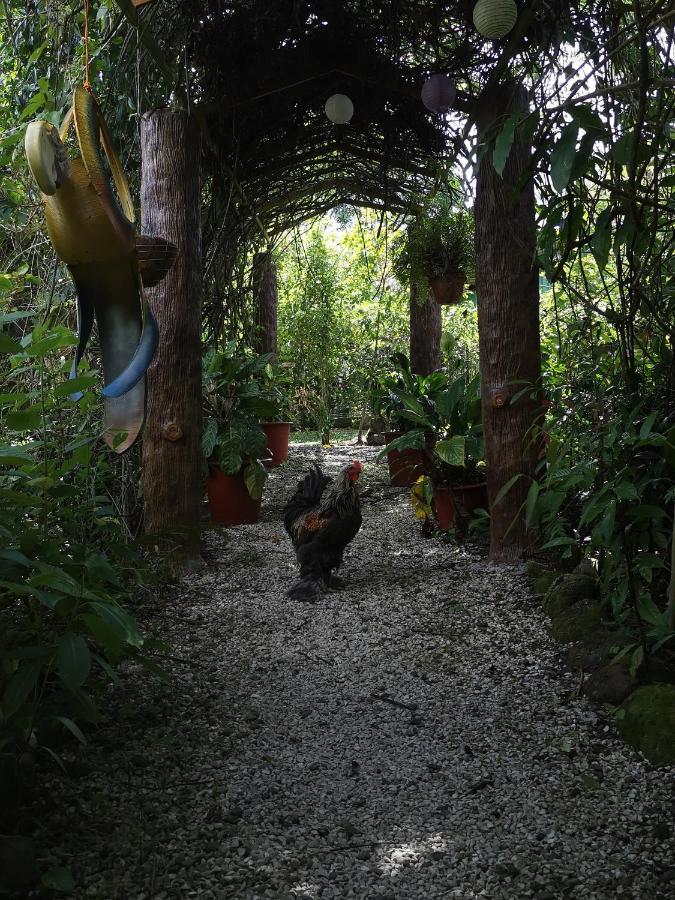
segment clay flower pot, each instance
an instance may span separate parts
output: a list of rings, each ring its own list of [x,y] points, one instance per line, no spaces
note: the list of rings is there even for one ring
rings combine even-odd
[[[453,305],[459,303],[461,299],[466,281],[466,276],[462,273],[451,273],[441,276],[429,277],[429,283],[432,293],[435,302],[440,305]]]
[[[438,526],[442,531],[446,531],[454,524],[456,513],[455,503],[461,504],[468,513],[473,513],[477,508],[488,508],[487,484],[484,482],[475,484],[433,485],[433,507]]]
[[[404,487],[412,485],[425,473],[424,464],[424,450],[411,448],[401,450],[393,449],[388,452],[387,456],[391,486]],[[385,441],[387,445],[397,438],[402,436],[402,432],[385,432]],[[435,441],[435,435],[429,433],[426,437],[427,449],[431,449]]]
[[[229,525],[251,524],[259,521],[261,509],[261,499],[256,500],[251,497],[245,484],[243,474],[229,475],[222,472],[219,467],[210,465],[207,488],[211,520],[214,524]]]
[[[271,460],[268,464],[272,467],[276,467],[287,461],[289,450],[289,441],[291,422],[262,422],[261,426],[267,437],[267,447],[271,454]]]

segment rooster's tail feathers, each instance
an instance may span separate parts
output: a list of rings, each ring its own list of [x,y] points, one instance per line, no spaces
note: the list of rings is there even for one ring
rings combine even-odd
[[[296,491],[286,505],[284,512],[284,520],[287,531],[291,532],[292,523],[304,513],[320,504],[324,490],[331,479],[326,475],[316,463],[314,468],[299,481]]]

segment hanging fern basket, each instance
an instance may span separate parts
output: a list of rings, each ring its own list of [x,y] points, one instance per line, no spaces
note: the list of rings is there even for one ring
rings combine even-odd
[[[454,305],[460,302],[463,294],[466,277],[464,273],[458,272],[439,276],[429,277],[429,283],[434,301],[439,305]]]

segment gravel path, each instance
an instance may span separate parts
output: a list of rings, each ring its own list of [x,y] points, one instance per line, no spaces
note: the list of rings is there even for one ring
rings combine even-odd
[[[210,539],[209,568],[182,581],[141,613],[145,625],[173,641],[167,686],[139,676],[115,693],[112,720],[70,766],[71,778],[50,784],[48,829],[59,836],[53,863],[71,865],[79,883],[74,896],[118,900],[194,898],[406,898],[515,898],[596,900],[670,898],[675,895],[672,828],[675,799],[672,771],[652,769],[619,741],[610,718],[577,697],[578,676],[565,671],[521,571],[497,567],[437,539],[423,540],[404,492],[389,489],[372,451],[342,445],[325,454],[308,445],[293,448],[291,462],[271,477],[263,522]],[[345,559],[346,590],[324,596],[317,605],[291,604],[283,595],[296,573],[280,510],[301,469],[320,456],[329,471],[336,471],[356,453],[366,462],[362,481],[374,487],[364,509],[364,526]]]

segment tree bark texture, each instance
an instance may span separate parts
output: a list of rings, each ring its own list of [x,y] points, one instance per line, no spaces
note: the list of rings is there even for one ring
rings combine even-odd
[[[165,237],[178,247],[176,262],[162,282],[146,291],[159,326],[160,338],[158,350],[148,373],[148,403],[143,445],[144,524],[146,533],[166,537],[180,553],[191,556],[199,553],[200,512],[203,492],[201,440],[202,417],[200,168],[200,146],[196,126],[184,111],[162,109],[146,114],[141,124],[142,172],[141,192],[142,234]]]
[[[277,280],[277,269],[272,253],[269,251],[255,254],[253,264],[252,280],[254,312],[254,330],[252,342],[253,349],[260,354],[270,353],[276,355],[277,349],[277,313],[278,303]]]
[[[527,98],[524,89],[511,83],[493,87],[480,98],[477,122],[481,149],[487,148],[479,163],[475,209],[476,277],[483,418],[491,520],[491,558],[500,561],[517,560],[527,552],[529,544],[523,505],[533,479],[540,445],[533,430],[534,424],[541,425],[543,414],[540,391],[541,363],[539,320],[539,283],[536,262],[536,232],[533,181],[527,174],[531,155],[518,130],[502,175],[496,173],[492,158],[495,137],[509,114],[527,109]],[[499,492],[514,476],[521,476],[502,500],[494,503]],[[529,384],[531,389],[516,397]]]
[[[410,358],[411,368],[414,373],[427,376],[441,367],[441,329],[442,325],[441,308],[433,299],[429,290],[425,299],[421,301],[418,296],[418,289],[415,284],[411,284],[410,291]]]

